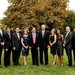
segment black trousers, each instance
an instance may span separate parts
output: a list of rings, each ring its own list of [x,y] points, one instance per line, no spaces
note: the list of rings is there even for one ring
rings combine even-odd
[[[1,66],[1,61],[2,51],[2,47],[0,47],[0,64]]]
[[[19,63],[19,61],[21,49],[19,50],[13,50],[12,53],[13,63],[14,65],[18,65]]]
[[[46,47],[40,47],[40,64],[43,64],[43,54],[44,52],[45,61],[45,65],[49,64],[48,63],[48,48]]]
[[[35,46],[34,44],[32,48],[31,48],[32,60],[32,64],[34,65],[38,65],[38,52],[36,44]]]
[[[74,61],[75,63],[75,47],[73,47],[73,49]]]
[[[68,65],[71,66],[72,66],[72,48],[66,48],[66,52],[68,59]]]
[[[8,48],[8,51],[4,50],[4,66],[10,66],[10,60],[11,52],[11,48]]]

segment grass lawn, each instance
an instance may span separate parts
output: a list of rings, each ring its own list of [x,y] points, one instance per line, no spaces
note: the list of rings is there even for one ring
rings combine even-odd
[[[69,67],[67,66],[67,57],[66,57],[66,54],[64,53],[64,66],[62,67],[59,66],[59,63],[57,58],[57,64],[53,66],[52,66],[52,57],[50,53],[50,50],[49,50],[49,65],[46,66],[45,65],[39,65],[39,66],[32,66],[31,53],[29,54],[29,56],[28,56],[28,65],[27,66],[23,66],[23,57],[22,56],[20,57],[20,63],[21,65],[20,66],[14,66],[11,64],[11,66],[7,68],[4,67],[0,67],[0,75],[75,75],[75,67]],[[2,66],[3,66],[3,63]],[[3,59],[2,59],[3,60]],[[3,61],[2,61],[3,62]],[[74,64],[73,64],[74,65]]]

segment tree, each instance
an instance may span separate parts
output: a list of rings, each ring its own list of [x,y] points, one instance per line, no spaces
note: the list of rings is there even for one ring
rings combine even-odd
[[[60,27],[64,25],[65,23],[65,19],[67,16],[67,9],[66,11],[68,0],[8,0],[11,5],[9,6],[7,11],[5,13],[6,17],[3,19],[3,23],[11,27],[15,28],[17,26],[21,27],[19,28],[29,27],[36,26],[38,28],[40,27],[41,23],[46,23],[49,28],[56,27]]]
[[[68,25],[68,27],[69,25],[72,29],[75,28],[75,12],[73,11],[68,11],[68,15],[66,19],[66,22],[64,27]]]

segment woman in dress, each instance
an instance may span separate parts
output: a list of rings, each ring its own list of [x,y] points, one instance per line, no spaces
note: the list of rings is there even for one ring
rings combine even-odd
[[[29,44],[28,46],[29,42],[28,35],[28,30],[26,28],[24,31],[24,34],[22,38],[21,37],[22,49],[22,54],[24,58],[24,65],[27,65],[27,57],[29,53]]]
[[[63,66],[63,45],[64,37],[61,33],[60,29],[57,29],[57,54],[59,59],[60,65],[61,66]]]
[[[56,63],[56,56],[57,44],[57,37],[55,31],[55,29],[52,29],[51,31],[51,35],[49,37],[49,42],[51,50],[51,54],[53,55],[53,64],[51,65],[55,65]]]

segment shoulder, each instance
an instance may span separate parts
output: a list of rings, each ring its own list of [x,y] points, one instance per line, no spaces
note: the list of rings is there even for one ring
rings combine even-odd
[[[70,35],[73,35],[73,32],[70,32]]]
[[[14,36],[17,34],[15,32],[11,34]]]

